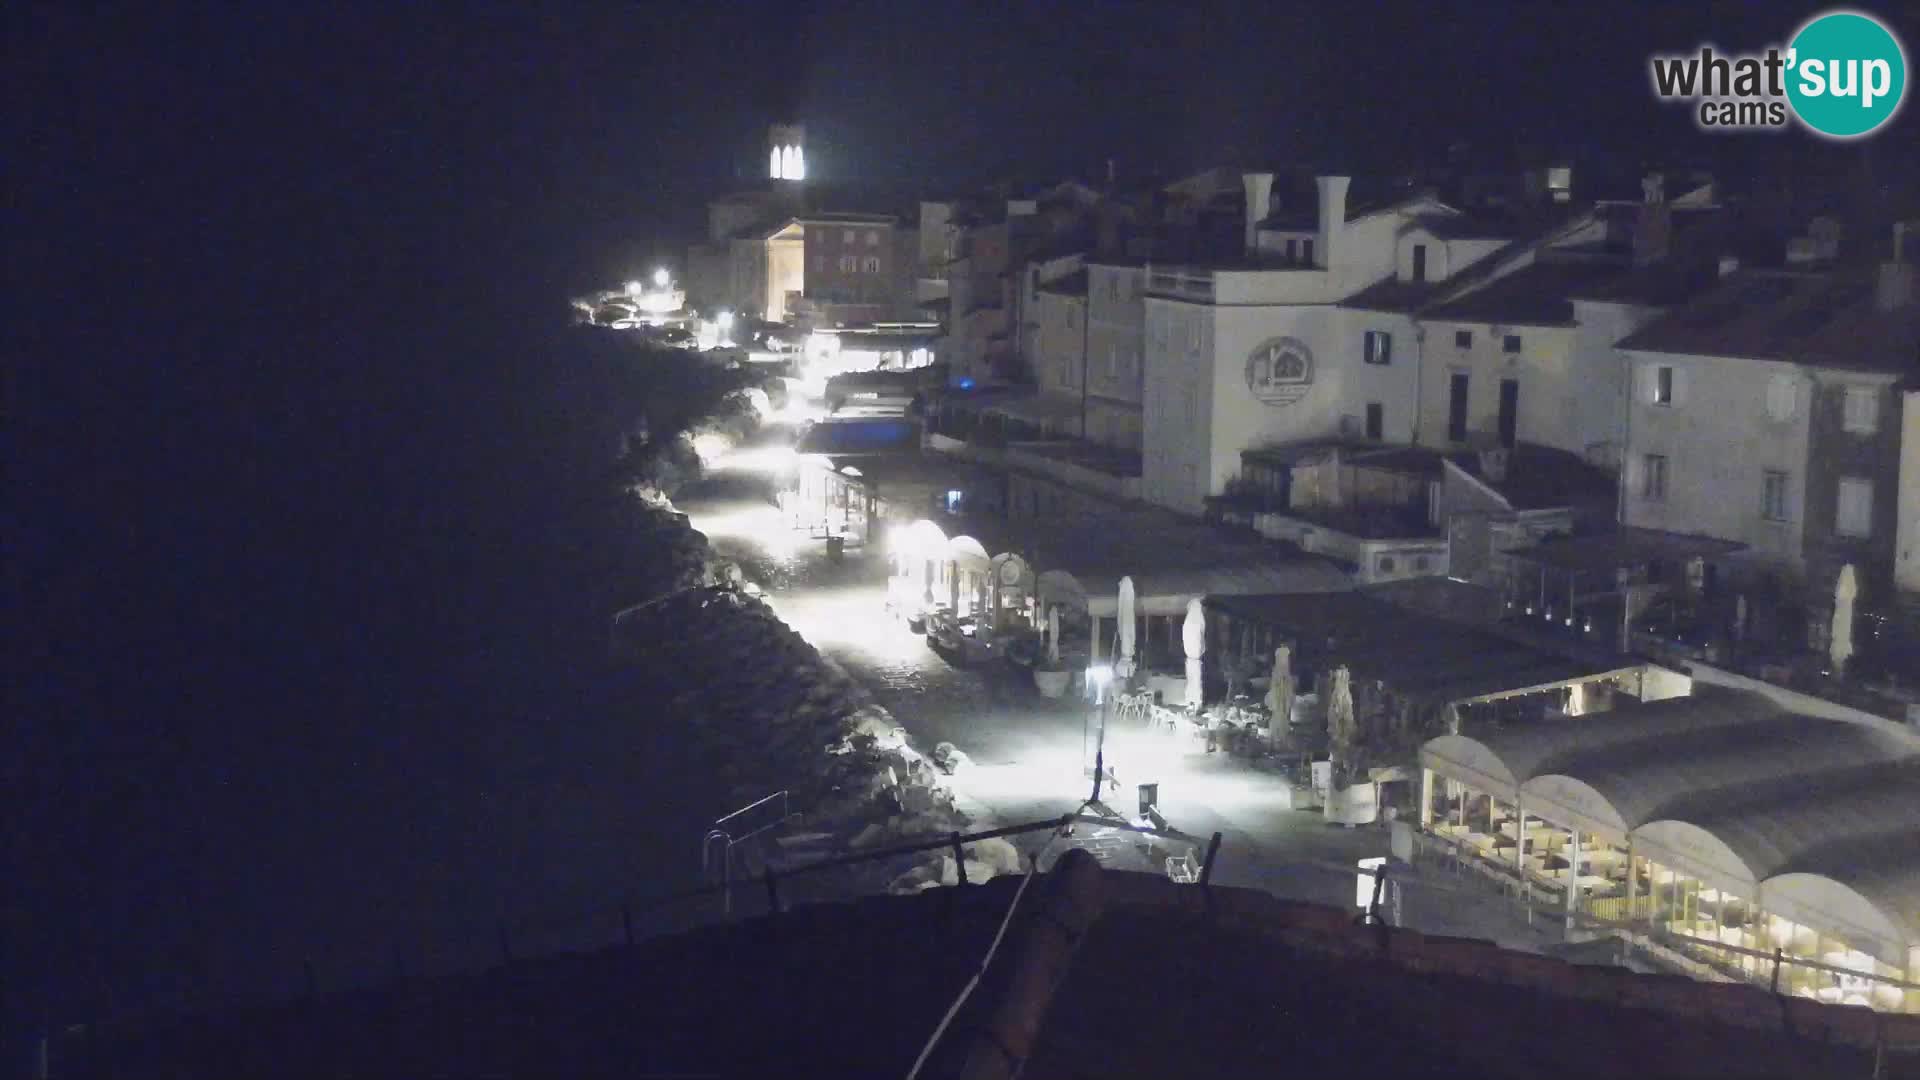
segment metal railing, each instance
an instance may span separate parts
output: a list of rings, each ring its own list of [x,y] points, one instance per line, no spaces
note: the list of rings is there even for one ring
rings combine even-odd
[[[702,841],[702,876],[709,881],[718,873],[723,913],[730,914],[732,909],[733,849],[792,821],[789,790],[782,789],[718,819]],[[732,834],[740,822],[756,811],[777,804],[780,811],[774,819],[738,836]],[[721,854],[716,868],[713,855],[716,850]]]
[[[349,972],[325,987],[317,957],[303,961],[293,992],[208,995],[81,1023],[54,1025],[41,1044],[52,1076],[59,1075],[59,1061],[72,1059],[90,1041],[193,1014],[235,1010],[316,997],[321,992],[396,986],[416,979],[448,976],[519,963],[534,957],[638,944],[642,940],[715,923],[713,900],[727,896],[732,887],[753,879],[733,878],[581,910],[555,911],[528,918],[442,930],[430,940],[417,935],[398,935],[385,942],[372,938],[323,954],[344,961],[334,969]],[[1139,825],[1123,819],[1075,812],[1056,817],[970,833],[953,832],[943,836],[826,858],[786,868],[766,867],[756,876],[766,899],[763,915],[784,911],[783,887],[813,875],[940,850],[953,852],[959,885],[967,885],[965,845],[987,840],[1089,824],[1197,844],[1200,838],[1174,830]],[[1222,836],[1214,833],[1196,883],[1207,888]],[[780,791],[719,820],[725,822],[766,803],[788,797]],[[717,921],[729,921],[736,913],[728,902]]]

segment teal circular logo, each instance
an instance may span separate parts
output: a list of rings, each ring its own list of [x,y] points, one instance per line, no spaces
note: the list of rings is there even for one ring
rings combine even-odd
[[[1787,96],[1798,118],[1815,132],[1837,139],[1850,139],[1871,133],[1895,116],[1903,99],[1906,81],[1906,60],[1900,41],[1875,18],[1854,12],[1833,12],[1816,17],[1804,25],[1789,45]]]

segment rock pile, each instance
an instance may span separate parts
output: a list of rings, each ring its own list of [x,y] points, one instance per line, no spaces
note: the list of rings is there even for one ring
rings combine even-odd
[[[887,846],[966,828],[967,818],[955,809],[943,772],[913,747],[905,732],[855,681],[746,590],[737,566],[713,558],[704,538],[682,516],[655,505],[642,508],[658,531],[654,537],[673,586],[619,626],[620,650],[634,662],[652,667],[677,689],[662,705],[656,722],[688,725],[715,775],[726,785],[725,806],[745,805],[774,791],[787,790],[809,829],[830,831],[860,846]]]

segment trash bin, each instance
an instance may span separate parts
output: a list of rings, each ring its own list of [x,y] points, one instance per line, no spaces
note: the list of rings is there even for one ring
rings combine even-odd
[[[838,535],[827,537],[827,552],[830,559],[837,562],[843,558],[845,542],[845,537]]]

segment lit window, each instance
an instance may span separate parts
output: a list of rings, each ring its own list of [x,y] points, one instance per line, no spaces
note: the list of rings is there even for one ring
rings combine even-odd
[[[867,256],[864,261],[863,268],[866,272],[873,273],[879,272],[881,268],[881,260],[876,256]]]
[[[1765,470],[1763,474],[1762,515],[1768,521],[1787,521],[1787,495],[1788,475],[1785,471]]]
[[[1877,429],[1879,396],[1872,387],[1846,387],[1844,398],[1843,427],[1848,432],[1858,434],[1873,434]]]
[[[1653,371],[1651,399],[1653,404],[1661,406],[1672,406],[1674,402],[1675,373],[1672,366],[1658,366]]]
[[[843,244],[850,246],[856,244],[856,231],[849,229],[843,230],[842,239]]]
[[[1871,534],[1873,506],[1873,488],[1870,480],[1853,477],[1842,477],[1839,482],[1835,527],[1840,535],[1850,537],[1865,537]]]
[[[1504,335],[1502,345],[1502,352],[1508,354],[1517,354],[1521,352],[1522,342],[1520,335]]]
[[[856,256],[844,255],[839,258],[839,268],[842,273],[850,273],[856,270],[858,260]]]
[[[1668,460],[1667,456],[1650,454],[1643,457],[1642,496],[1649,501],[1665,501],[1668,485]]]
[[[1473,333],[1469,330],[1457,330],[1454,336],[1455,346],[1459,349],[1471,349],[1473,342]]]
[[[879,239],[879,234],[878,230],[871,229],[866,232],[866,244],[869,246],[877,246]]]
[[[1390,332],[1370,330],[1365,332],[1363,340],[1364,363],[1378,365],[1386,365],[1391,363],[1391,354],[1392,338]]]

